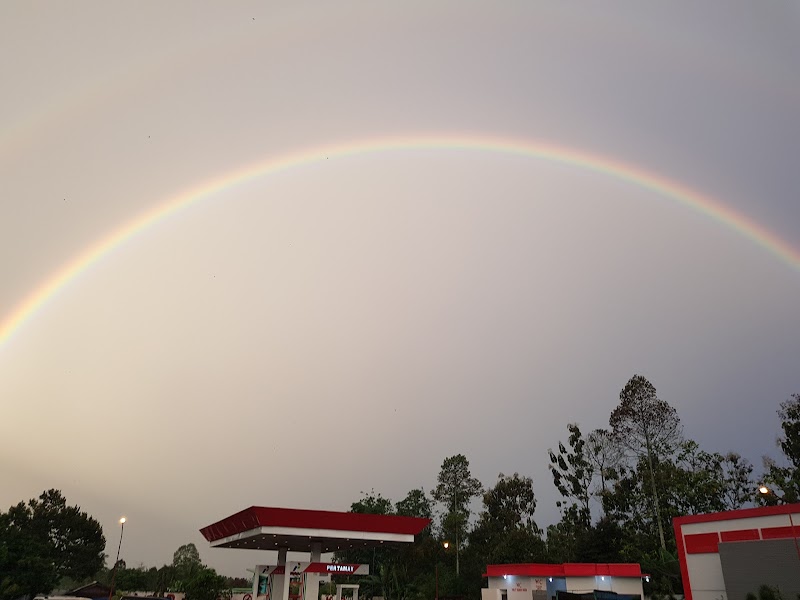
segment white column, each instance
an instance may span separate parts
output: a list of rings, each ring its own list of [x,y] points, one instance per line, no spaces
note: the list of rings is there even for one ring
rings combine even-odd
[[[305,573],[305,579],[304,600],[318,600],[319,596],[319,583],[320,575],[317,573]],[[321,542],[313,542],[311,548],[311,556],[310,560],[312,563],[321,561]]]
[[[288,600],[289,590],[290,574],[285,572],[286,570],[286,566],[287,548],[280,548],[278,551],[278,558],[277,562],[278,566],[284,567],[284,574],[273,574],[272,579],[272,595],[270,600]]]

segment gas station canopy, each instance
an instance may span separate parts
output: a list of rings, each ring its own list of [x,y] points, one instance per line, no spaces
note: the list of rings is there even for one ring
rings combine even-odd
[[[266,550],[277,550],[284,549],[294,552],[310,552],[314,550],[324,553],[357,548],[369,548],[384,545],[397,545],[414,542],[414,536],[420,533],[431,521],[427,518],[326,511],[253,506],[201,529],[202,534],[212,547]]]

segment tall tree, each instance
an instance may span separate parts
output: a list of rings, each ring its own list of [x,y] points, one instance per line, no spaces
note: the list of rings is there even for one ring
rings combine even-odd
[[[479,496],[483,490],[480,481],[472,477],[469,467],[469,462],[463,454],[458,454],[444,459],[437,480],[437,485],[432,492],[433,499],[443,504],[446,511],[442,524],[442,530],[445,535],[450,534],[454,535],[456,555],[456,570],[459,571],[459,563],[460,539],[464,539],[470,512],[469,507],[471,499]]]
[[[566,510],[571,503],[576,505],[575,511],[578,524],[586,528],[590,527],[591,523],[590,503],[591,493],[591,486],[595,469],[594,464],[589,461],[585,448],[586,444],[579,427],[576,423],[568,424],[569,436],[568,440],[569,450],[559,440],[558,455],[552,449],[548,450],[550,461],[549,468],[552,475],[554,484],[565,501],[557,501],[558,508]]]
[[[658,398],[655,387],[643,376],[634,375],[620,392],[620,402],[610,415],[609,423],[618,442],[635,456],[646,458],[649,475],[651,500],[662,552],[667,550],[656,482],[654,463],[660,458],[670,456],[681,441],[682,431],[677,411],[667,402]]]
[[[778,488],[774,491],[783,501],[792,503],[800,501],[800,394],[793,394],[790,398],[781,403],[778,413],[781,420],[782,435],[778,438],[778,445],[788,465],[782,466],[776,461],[770,458],[765,458],[765,467],[764,482],[773,488]]]

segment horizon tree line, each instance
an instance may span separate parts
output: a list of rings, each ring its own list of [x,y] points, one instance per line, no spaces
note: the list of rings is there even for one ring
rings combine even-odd
[[[736,452],[705,452],[697,442],[685,437],[677,410],[658,396],[655,387],[642,375],[634,375],[620,391],[619,402],[609,415],[608,427],[583,433],[578,423],[567,423],[567,440],[548,450],[548,467],[558,494],[559,521],[542,529],[535,520],[537,501],[532,477],[500,473],[492,486],[486,487],[471,474],[468,457],[460,453],[443,459],[434,488],[426,493],[423,487],[412,489],[396,503],[372,489],[350,505],[351,512],[415,516],[433,519],[414,544],[400,549],[358,550],[334,554],[334,561],[370,564],[370,576],[358,580],[365,597],[379,595],[388,600],[428,600],[438,594],[479,599],[485,565],[524,562],[637,562],[652,576],[645,592],[661,595],[683,592],[671,520],[678,516],[734,509],[749,505],[799,501],[800,497],[800,394],[794,394],[779,405],[781,460],[765,456],[763,472],[756,481],[752,464]],[[105,566],[105,540],[99,523],[76,506],[71,508],[58,490],[49,490],[26,504],[21,502],[0,515],[0,600],[14,600],[48,592],[66,582],[77,585],[93,580],[106,581],[113,571]],[[117,566],[117,588],[186,592],[188,600],[214,600],[225,595],[225,590],[247,580],[226,578],[201,563],[193,543],[178,548],[170,566],[129,569],[122,560]],[[767,486],[769,494],[758,494],[759,485]],[[478,512],[472,512],[475,501],[481,502]]]

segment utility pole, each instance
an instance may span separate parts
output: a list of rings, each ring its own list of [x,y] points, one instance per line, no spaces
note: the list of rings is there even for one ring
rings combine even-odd
[[[457,500],[457,493],[458,489],[456,484],[455,493],[455,502],[456,524],[455,545],[456,543],[456,572],[457,578],[459,575],[459,535],[460,523]]]

